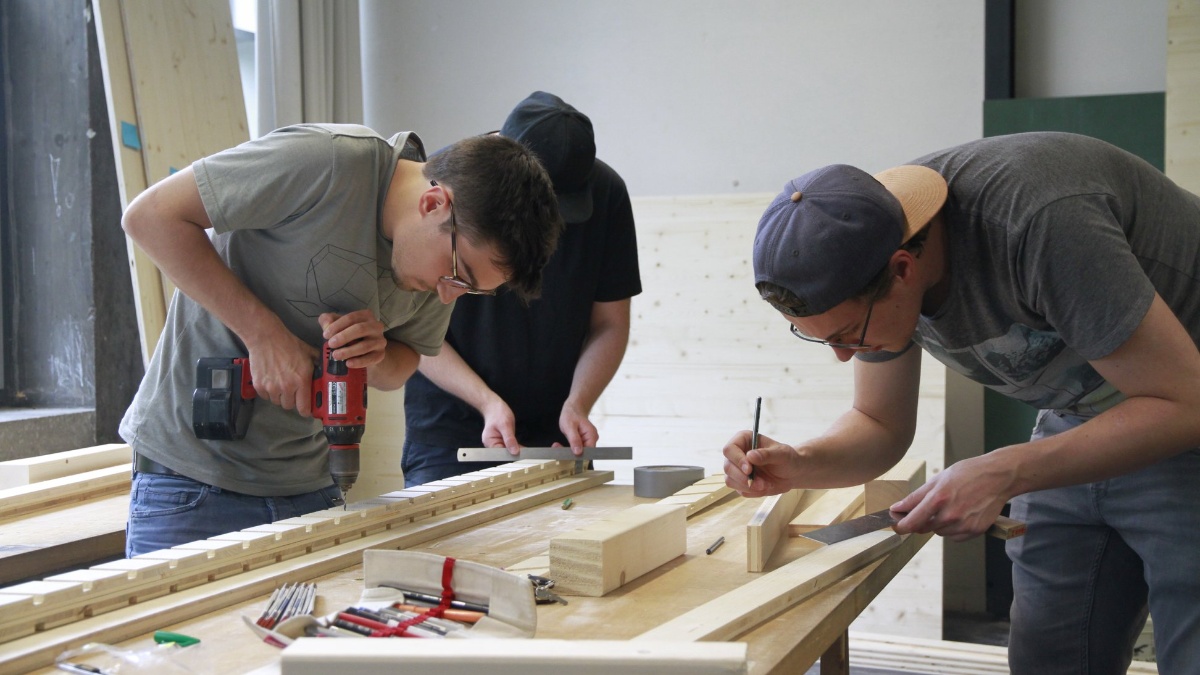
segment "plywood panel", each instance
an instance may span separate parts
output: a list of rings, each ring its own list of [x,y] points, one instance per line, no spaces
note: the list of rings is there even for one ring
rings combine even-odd
[[[102,64],[108,97],[109,113],[123,206],[127,206],[144,189],[198,159],[249,140],[230,6],[227,0],[97,0],[96,11]],[[144,358],[147,363],[165,323],[166,308],[175,289],[169,280],[161,276],[148,258],[130,242],[130,258]]]

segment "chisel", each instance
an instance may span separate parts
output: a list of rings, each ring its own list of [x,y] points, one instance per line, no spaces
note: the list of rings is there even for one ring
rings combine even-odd
[[[893,515],[887,508],[870,514],[814,530],[799,536],[825,544],[835,543],[895,525],[904,514]],[[1025,523],[1003,516],[999,516],[985,534],[999,539],[1006,540],[1023,535],[1027,529]]]

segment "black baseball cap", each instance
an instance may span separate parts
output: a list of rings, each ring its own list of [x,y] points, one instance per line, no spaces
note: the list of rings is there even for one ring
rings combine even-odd
[[[520,102],[507,117],[500,131],[501,135],[521,142],[533,151],[550,175],[558,201],[559,209],[564,221],[571,223],[584,222],[591,217],[593,207],[591,190],[596,151],[593,128],[590,119],[557,96],[543,91],[536,91]]]

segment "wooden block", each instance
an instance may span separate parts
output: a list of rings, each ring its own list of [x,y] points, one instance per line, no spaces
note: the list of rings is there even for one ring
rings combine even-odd
[[[32,484],[55,478],[79,474],[85,472],[125,464],[131,462],[131,450],[128,444],[108,444],[98,446],[55,453],[29,458],[0,462],[0,490]]]
[[[829,489],[788,523],[788,536],[796,536],[833,524],[841,522],[851,517],[863,506],[865,497],[863,486],[856,487]]]
[[[83,584],[75,582],[48,581],[43,580],[23,583],[0,589],[0,597],[7,596],[28,597],[32,598],[32,608],[24,612],[13,612],[0,616],[0,633],[21,633],[25,632],[18,624],[31,623],[36,631],[42,631],[75,621],[83,617]]]
[[[911,459],[902,459],[896,465],[877,478],[865,484],[866,500],[866,513],[872,513],[886,509],[921,486],[926,482],[926,466],[924,461]]]
[[[745,643],[685,643],[588,640],[338,640],[301,638],[283,650],[281,657],[282,675],[328,675],[331,671],[343,675],[370,675],[402,669],[406,672],[435,672],[439,675],[477,675],[482,672],[494,675],[590,675],[601,672],[636,673],[643,675],[737,675],[748,673],[747,647]]]
[[[680,490],[671,496],[660,499],[655,503],[661,505],[677,505],[685,507],[688,519],[735,492],[726,486],[724,473],[709,476]],[[528,574],[547,577],[550,573],[549,553],[546,552],[506,567],[507,571],[523,575]]]
[[[766,565],[778,542],[786,537],[788,524],[795,514],[796,509],[804,493],[804,490],[792,490],[786,493],[765,498],[762,504],[747,526],[747,570],[751,572],[760,572],[765,571]]]
[[[35,608],[33,596],[13,594],[9,595],[0,594],[0,617],[21,617],[31,615]],[[0,619],[0,642],[6,642],[32,634],[37,630],[34,622],[15,622],[7,623]]]
[[[602,520],[569,533],[552,538],[550,542],[550,577],[556,581],[555,592],[561,595],[579,595],[599,597],[683,554],[686,550],[686,509],[676,505],[642,504],[626,510],[609,519]]]
[[[155,596],[197,586],[219,578],[223,578],[243,568],[241,560],[228,557],[219,558],[214,551],[202,549],[187,549],[178,547],[140,554],[133,559],[154,560],[170,563],[170,570],[161,584],[153,584],[138,587],[139,599],[144,592]]]
[[[716,641],[733,639],[817,592],[837,582],[901,544],[901,537],[888,530],[868,534],[821,548],[694,609],[673,620],[635,637],[634,641]]]

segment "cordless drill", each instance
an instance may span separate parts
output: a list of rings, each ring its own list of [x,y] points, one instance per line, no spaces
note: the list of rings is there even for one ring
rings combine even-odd
[[[367,369],[348,367],[345,362],[333,358],[332,349],[327,342],[322,345],[321,359],[315,366],[312,384],[312,413],[314,418],[320,419],[330,447],[329,460],[331,477],[344,494],[355,484],[359,473],[359,444],[364,432],[367,403]],[[193,429],[198,439],[235,440],[245,437],[256,396],[248,358],[205,357],[197,360],[196,388],[193,394]]]

